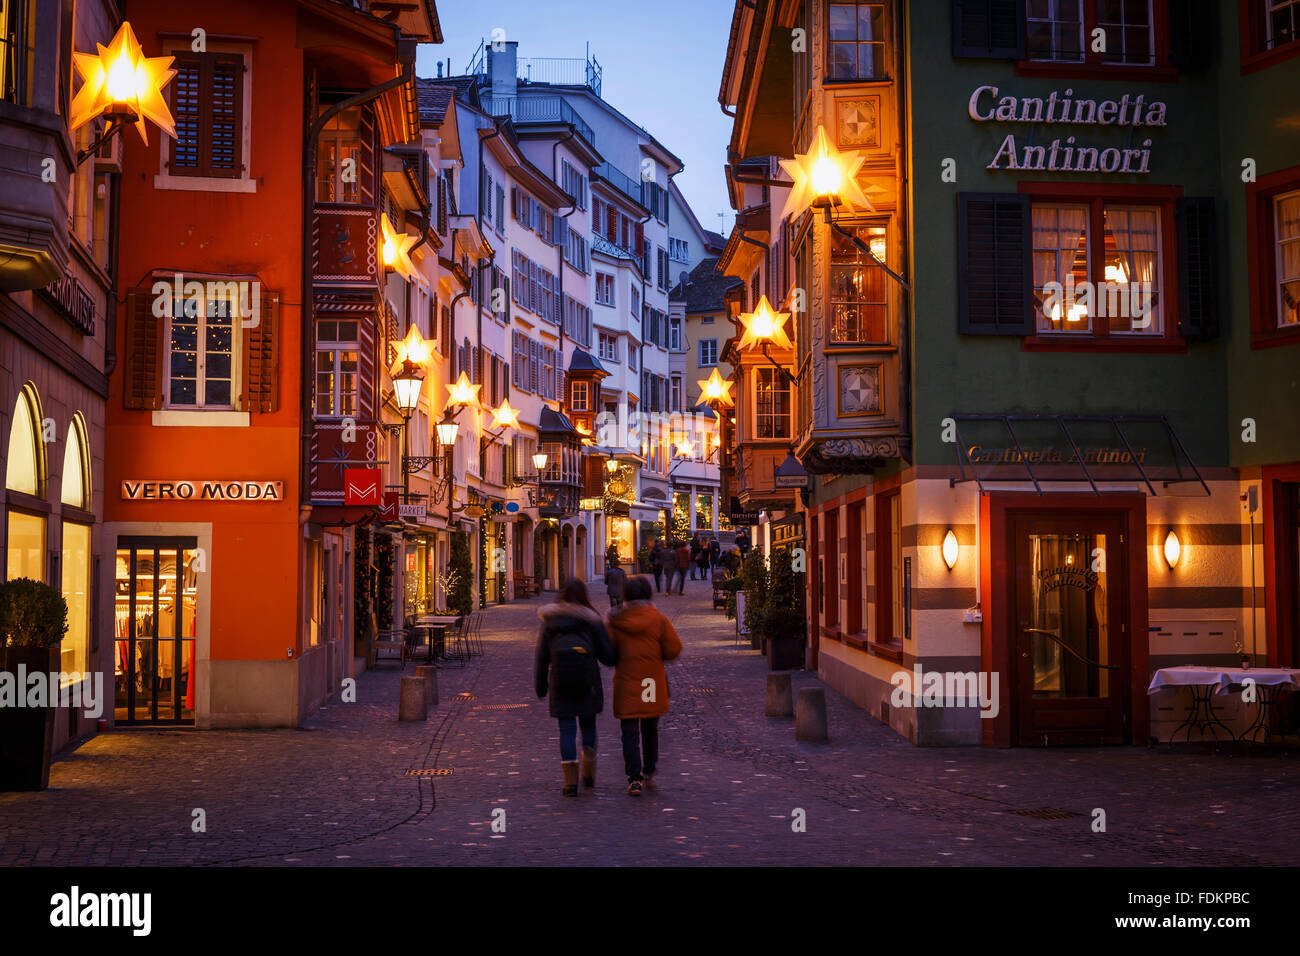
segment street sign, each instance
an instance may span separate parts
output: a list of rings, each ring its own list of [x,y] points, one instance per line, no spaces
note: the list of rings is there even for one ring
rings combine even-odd
[[[381,474],[379,469],[361,468],[350,468],[345,470],[344,495],[344,504],[350,506],[379,506],[381,502]]]
[[[464,510],[465,517],[475,519],[483,517],[485,513],[484,508],[480,505],[468,505]]]
[[[398,513],[401,518],[423,519],[427,518],[427,507],[425,503],[398,504]]]
[[[520,509],[519,503],[515,501],[510,501],[505,504],[505,511],[510,514],[516,514]]]

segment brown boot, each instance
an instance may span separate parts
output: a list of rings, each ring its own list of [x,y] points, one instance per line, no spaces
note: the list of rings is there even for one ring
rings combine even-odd
[[[594,788],[595,784],[596,763],[597,755],[596,750],[592,748],[583,747],[581,754],[581,769],[582,783],[585,788]]]
[[[578,792],[578,780],[579,768],[578,761],[562,761],[562,767],[564,775],[565,784],[562,792],[564,796],[575,797]]]

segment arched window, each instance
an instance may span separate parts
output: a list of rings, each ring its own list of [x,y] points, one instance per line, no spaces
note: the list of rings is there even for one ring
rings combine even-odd
[[[34,385],[29,381],[19,394],[11,421],[6,472],[6,488],[8,492],[6,572],[7,579],[26,578],[44,582],[46,578],[45,549],[48,517],[35,503],[23,501],[21,495],[42,498],[45,490],[46,468],[45,448],[42,439],[42,417],[39,395]],[[21,494],[16,501],[14,492]]]
[[[87,671],[91,610],[92,525],[83,521],[65,509],[62,525],[62,546],[61,555],[62,593],[68,607],[68,629],[61,646],[61,670],[66,674],[79,674]],[[87,512],[91,510],[91,460],[84,416],[77,411],[68,425],[62,477],[62,504]]]

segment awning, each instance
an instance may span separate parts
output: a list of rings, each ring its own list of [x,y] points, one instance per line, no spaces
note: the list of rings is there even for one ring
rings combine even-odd
[[[634,504],[630,506],[628,516],[633,520],[639,521],[656,522],[660,521],[660,513],[663,508],[640,504]]]
[[[1157,483],[1169,495],[1170,489],[1199,484],[1189,492],[1209,496],[1210,490],[1175,431],[1163,415],[1122,415],[1116,416],[960,413],[952,415],[953,437],[961,477],[950,479],[950,486],[973,480],[985,491],[985,482],[1030,481],[1040,495],[1045,483],[1087,482],[1096,495],[1102,491],[1098,483],[1133,482],[1143,483],[1152,496],[1158,496]]]

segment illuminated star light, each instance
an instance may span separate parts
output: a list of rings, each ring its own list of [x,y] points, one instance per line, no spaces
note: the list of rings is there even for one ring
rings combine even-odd
[[[118,103],[135,114],[135,125],[143,141],[147,144],[146,120],[150,120],[169,136],[176,138],[175,123],[162,92],[178,71],[170,69],[174,56],[146,57],[129,23],[124,21],[107,48],[97,43],[98,54],[73,53],[73,62],[84,82],[70,105],[70,129],[75,130]]]
[[[519,428],[518,418],[519,410],[513,409],[509,404],[508,400],[503,400],[498,408],[491,410],[493,418],[492,428],[499,428],[504,427]]]
[[[694,445],[689,437],[684,437],[677,445],[678,456],[690,458],[694,458]]]
[[[780,160],[781,167],[794,181],[781,215],[782,219],[798,216],[818,198],[829,197],[851,209],[859,208],[869,212],[875,210],[856,181],[856,176],[865,159],[861,152],[842,152],[830,143],[824,127],[819,125],[808,154],[797,154],[793,160]]]
[[[417,365],[423,365],[429,360],[429,349],[418,328],[413,324],[404,339],[394,345],[397,354],[396,365],[408,360]]]
[[[739,320],[744,327],[744,333],[738,346],[741,350],[754,346],[760,346],[770,341],[775,346],[786,349],[792,348],[793,344],[784,329],[785,323],[791,314],[774,311],[766,296],[762,295],[753,313],[739,315]]]
[[[382,265],[397,272],[406,279],[421,283],[425,281],[423,276],[418,272],[410,258],[410,250],[418,240],[416,236],[396,231],[389,222],[386,215],[381,214],[380,222],[382,235],[381,250]]]
[[[448,390],[448,397],[444,409],[453,405],[477,407],[479,403],[478,394],[482,386],[478,384],[472,384],[466,373],[462,371],[457,381],[447,386]]]
[[[716,366],[708,379],[698,381],[704,402],[718,402],[727,406],[734,406],[734,401],[729,393],[734,382],[722,378]]]

